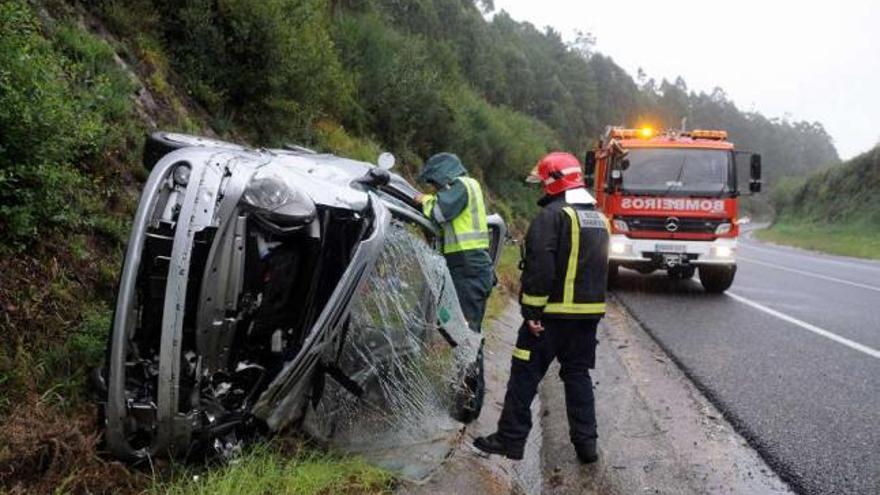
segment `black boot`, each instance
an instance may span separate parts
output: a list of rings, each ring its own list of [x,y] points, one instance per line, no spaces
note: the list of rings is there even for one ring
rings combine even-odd
[[[579,445],[575,445],[576,454],[581,463],[587,464],[595,462],[598,460],[597,442],[595,440],[591,440]]]
[[[498,433],[494,433],[488,436],[475,438],[474,446],[485,453],[503,455],[508,458],[514,460],[522,460],[523,456],[523,447],[515,448],[508,445],[503,438],[500,437]]]

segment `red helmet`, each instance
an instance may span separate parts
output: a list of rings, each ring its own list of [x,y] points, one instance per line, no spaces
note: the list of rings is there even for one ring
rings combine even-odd
[[[553,152],[541,159],[531,173],[527,181],[529,182],[542,183],[546,195],[556,195],[568,190],[585,186],[581,165],[577,158],[570,153],[560,152]]]

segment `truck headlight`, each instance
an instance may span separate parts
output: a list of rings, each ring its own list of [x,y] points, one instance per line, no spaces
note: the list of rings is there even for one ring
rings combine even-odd
[[[627,244],[624,242],[616,241],[612,241],[610,245],[610,250],[612,254],[622,254],[626,253],[627,249]]]
[[[725,246],[717,246],[715,249],[715,253],[716,257],[721,258],[728,258],[732,256],[733,252],[732,248]]]
[[[317,212],[315,204],[309,196],[292,185],[282,177],[274,172],[261,170],[255,173],[242,196],[242,201],[253,210],[255,217],[271,230],[281,233],[287,233],[297,230],[301,227],[310,223],[315,217]]]
[[[730,232],[733,226],[729,223],[725,222],[726,223],[722,223],[716,228],[715,233],[717,235],[722,235],[726,234]]]
[[[616,231],[621,232],[628,232],[629,230],[628,224],[624,220],[618,219],[614,219],[613,222],[613,226]]]

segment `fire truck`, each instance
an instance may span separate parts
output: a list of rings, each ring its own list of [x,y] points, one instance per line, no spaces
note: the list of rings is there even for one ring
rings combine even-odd
[[[603,137],[585,157],[585,174],[588,187],[594,188],[598,206],[609,219],[611,228],[609,283],[613,285],[621,266],[647,275],[662,269],[673,279],[691,279],[699,271],[700,282],[708,293],[722,293],[730,287],[735,277],[737,240],[743,220],[738,217],[739,179],[747,183],[751,194],[761,191],[761,158],[759,154],[736,151],[724,130],[704,130],[656,132],[648,127],[633,129],[610,126]]]

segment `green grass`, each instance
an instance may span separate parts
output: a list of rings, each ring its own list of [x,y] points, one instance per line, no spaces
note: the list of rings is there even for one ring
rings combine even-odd
[[[518,296],[519,275],[520,273],[518,267],[520,259],[519,245],[505,244],[502,248],[500,261],[496,269],[496,273],[499,279],[498,284],[493,290],[491,295],[488,301],[484,321],[490,321],[498,317],[507,305],[510,299]]]
[[[154,494],[181,495],[240,495],[285,494],[295,495],[328,494],[377,494],[390,493],[394,482],[393,477],[387,472],[369,465],[359,458],[341,457],[300,449],[292,453],[273,445],[266,445],[255,448],[224,468],[198,474],[194,472],[183,473],[173,481],[155,484],[151,490]]]
[[[880,230],[856,224],[847,224],[835,225],[818,223],[795,222],[787,220],[782,220],[774,224],[771,228],[756,231],[755,236],[761,240],[839,255],[873,259],[880,259]]]

